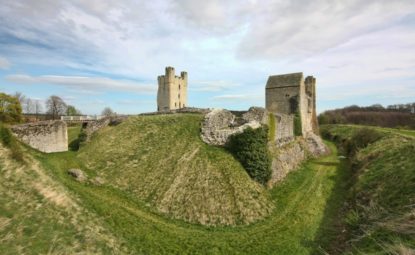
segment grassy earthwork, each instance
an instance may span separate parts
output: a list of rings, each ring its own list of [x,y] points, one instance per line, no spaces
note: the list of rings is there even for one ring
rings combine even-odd
[[[12,159],[8,147],[0,145],[0,254],[64,254],[68,253],[133,254],[317,254],[336,250],[339,240],[348,241],[349,236],[340,234],[344,230],[354,226],[351,208],[344,206],[351,197],[351,190],[357,188],[371,191],[370,181],[356,184],[355,172],[350,171],[349,158],[339,158],[334,143],[327,143],[333,153],[325,157],[309,160],[274,188],[268,189],[251,180],[237,160],[223,148],[209,146],[203,143],[199,137],[201,115],[192,114],[132,117],[118,126],[104,128],[95,135],[89,143],[79,149],[62,153],[44,154],[22,145],[28,165],[24,165]],[[360,243],[353,243],[355,248],[343,247],[347,251],[360,251],[365,243],[370,251],[398,248],[387,238],[380,241],[388,247],[380,248],[365,239]],[[89,181],[81,184],[66,173],[68,168],[79,168],[87,173]],[[80,127],[70,127],[69,132],[70,143],[76,139]],[[339,137],[354,132],[349,130],[332,130]],[[404,235],[396,244],[409,247]],[[409,202],[403,198],[398,206],[404,206]],[[405,188],[410,188],[412,178],[410,175]],[[343,215],[350,221],[346,225],[343,219]],[[401,157],[391,153],[389,157]],[[382,169],[380,164],[373,169]]]

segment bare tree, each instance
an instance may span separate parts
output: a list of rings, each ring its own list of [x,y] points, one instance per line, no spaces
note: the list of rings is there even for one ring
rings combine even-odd
[[[16,92],[13,96],[18,99],[18,100],[22,106],[23,106],[25,102],[26,96],[22,95],[24,94],[20,92]]]
[[[65,115],[67,106],[65,102],[59,97],[54,95],[53,95],[49,97],[46,102],[47,113],[48,113],[53,117],[51,118],[56,119],[61,115]]]
[[[34,113],[35,109],[35,103],[32,99],[28,98],[27,97],[24,101],[23,107],[23,111],[28,114],[33,113]]]
[[[39,100],[35,100],[34,103],[34,113],[36,114],[36,118],[38,121],[39,117],[39,114],[41,114],[43,110],[42,104],[41,104]]]
[[[109,107],[105,107],[102,112],[101,114],[104,116],[108,117],[116,115],[116,113]]]

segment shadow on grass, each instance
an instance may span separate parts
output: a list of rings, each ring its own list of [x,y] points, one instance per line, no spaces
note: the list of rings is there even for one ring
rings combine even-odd
[[[80,146],[80,139],[78,138],[74,140],[68,144],[68,147],[70,151],[78,151]]]
[[[311,164],[326,166],[337,166],[338,168],[339,164],[338,162],[322,161],[317,161],[319,162],[314,162]]]
[[[317,232],[313,244],[314,248],[312,254],[340,254],[344,251],[348,233],[345,227],[345,221],[344,221],[347,211],[347,202],[348,196],[352,183],[352,173],[349,161],[342,158],[339,163],[333,162],[315,162],[318,164],[328,166],[337,166],[337,174],[333,177],[335,184],[325,207],[322,221]]]

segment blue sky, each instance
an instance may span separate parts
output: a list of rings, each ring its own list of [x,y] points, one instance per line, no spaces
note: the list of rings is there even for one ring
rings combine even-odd
[[[358,0],[338,1],[325,0],[313,1],[252,0],[204,1],[185,0],[175,1],[154,1],[45,0],[11,1],[5,0],[0,10],[0,90],[7,93],[22,92],[28,97],[42,101],[52,94],[60,96],[69,104],[74,105],[86,114],[99,114],[104,107],[108,106],[119,113],[132,114],[156,110],[157,76],[164,73],[165,66],[174,66],[177,72],[184,70],[189,74],[188,106],[217,108],[246,109],[253,105],[264,106],[264,88],[268,76],[301,71],[317,78],[318,111],[355,104],[361,105],[406,103],[415,101],[415,1]]]

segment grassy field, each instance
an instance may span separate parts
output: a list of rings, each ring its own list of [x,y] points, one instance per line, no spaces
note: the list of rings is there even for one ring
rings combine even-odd
[[[327,126],[323,128],[342,149],[339,153],[347,158],[338,157],[336,147],[329,143],[332,155],[308,161],[270,191],[251,180],[237,161],[224,149],[205,145],[199,138],[200,115],[185,114],[178,115],[135,117],[115,127],[107,127],[94,136],[91,142],[80,149],[61,153],[44,154],[20,144],[25,160],[20,163],[13,158],[9,148],[0,144],[0,254],[243,254],[336,254],[340,253],[363,254],[411,254],[414,248],[415,204],[415,140],[409,131],[374,128],[376,140],[365,147],[352,149],[361,141],[353,141],[362,126]],[[89,182],[79,183],[66,173],[69,168],[80,168],[87,173]],[[69,130],[69,144],[75,140],[81,128],[72,126]]]
[[[371,132],[365,131],[366,137],[371,136],[378,138],[365,147],[353,152],[350,156],[353,164],[354,181],[352,187],[352,192],[349,199],[350,205],[346,214],[346,222],[351,232],[347,239],[349,253],[372,254],[414,254],[415,250],[415,140],[409,131],[380,128],[370,128]],[[357,126],[332,125],[321,128],[327,133],[342,147],[352,147],[362,141],[354,141],[357,134],[366,128]],[[359,140],[366,138],[362,136]]]

